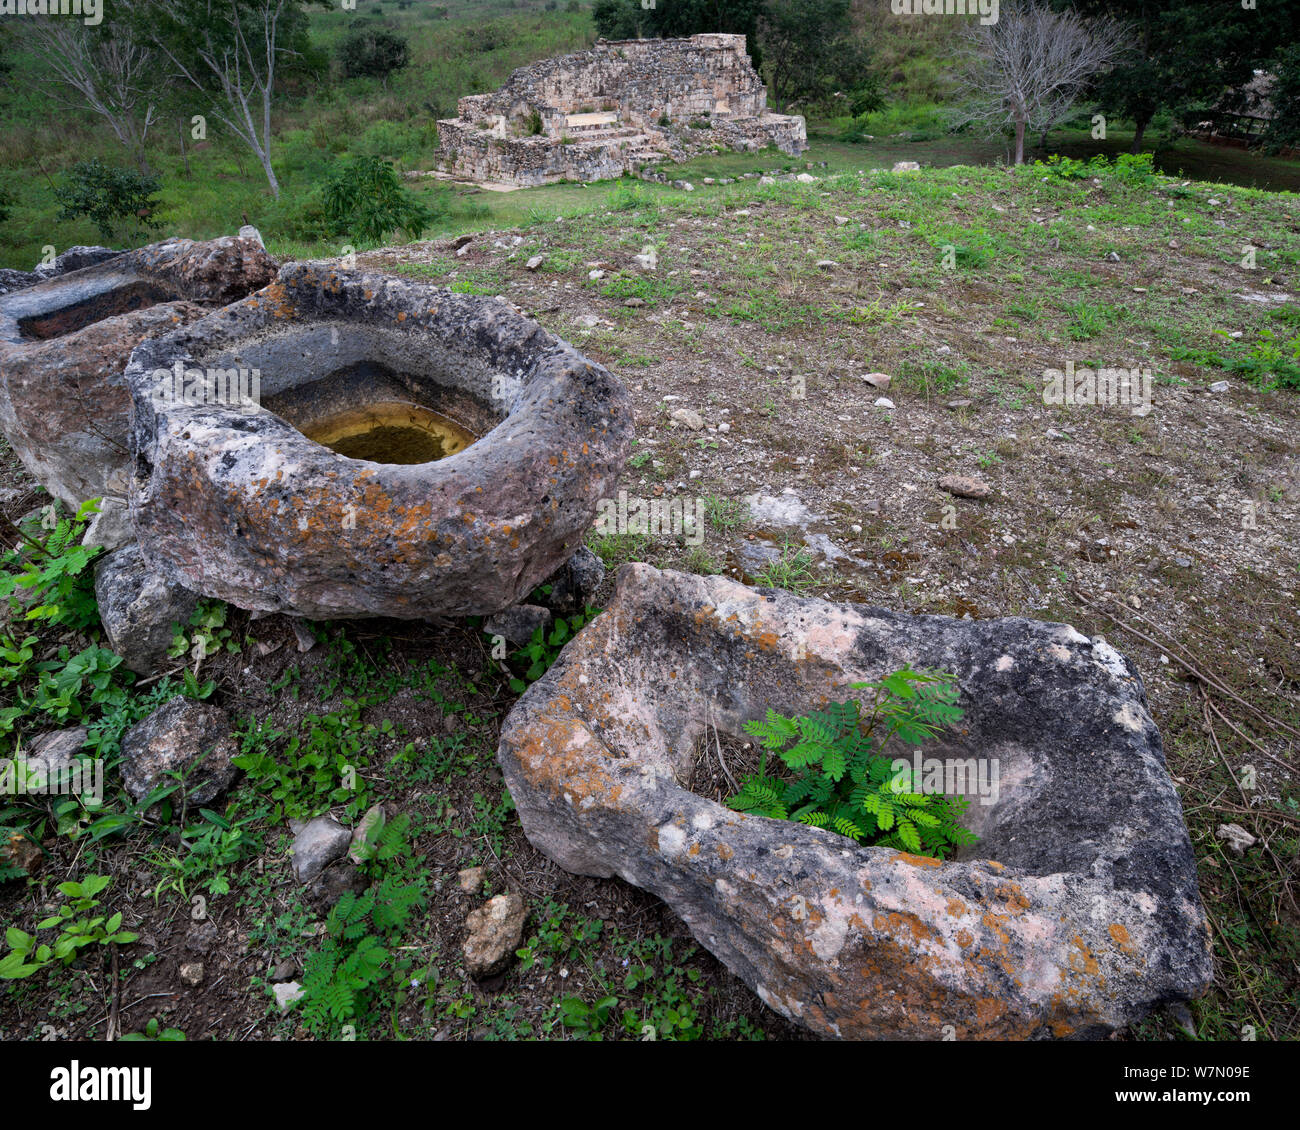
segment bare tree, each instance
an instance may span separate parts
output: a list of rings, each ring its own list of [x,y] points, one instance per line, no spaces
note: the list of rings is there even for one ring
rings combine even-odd
[[[300,24],[299,0],[154,0],[148,6],[152,41],[181,78],[204,95],[213,115],[228,128],[255,154],[265,173],[273,195],[278,199],[281,191],[271,161],[272,126],[271,117],[277,69],[282,57],[298,54],[290,45]]]
[[[1036,0],[1004,0],[996,24],[972,24],[965,30],[961,82],[970,99],[961,113],[961,121],[982,123],[996,129],[1011,125],[1015,132],[1015,165],[1023,164],[1026,132],[1035,129],[1045,132],[1069,113],[1095,76],[1127,55],[1132,37],[1127,25],[1108,19],[1086,20],[1069,10],[1055,11]]]
[[[89,109],[105,119],[142,174],[150,174],[145,152],[146,137],[156,119],[158,54],[131,31],[131,25],[123,23],[109,27],[89,26],[78,20],[43,20],[29,22],[24,29],[29,47],[75,97],[53,95],[66,106]]]

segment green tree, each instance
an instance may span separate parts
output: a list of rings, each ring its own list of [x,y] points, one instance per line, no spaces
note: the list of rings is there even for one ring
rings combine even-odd
[[[871,53],[864,39],[854,34],[851,0],[769,0],[759,22],[759,31],[777,110],[782,113],[792,100],[808,105],[826,105],[836,93],[846,94],[861,107],[879,108],[879,83],[871,68]]]
[[[1133,152],[1141,152],[1147,128],[1158,113],[1168,113],[1184,125],[1201,119],[1231,91],[1246,86],[1256,69],[1265,67],[1279,44],[1294,44],[1300,37],[1300,4],[1263,2],[1250,9],[1226,0],[1055,0],[1055,7],[1071,8],[1086,16],[1105,15],[1133,24],[1132,56],[1099,80],[1096,97],[1102,109],[1134,121]]]
[[[395,71],[407,66],[409,62],[409,51],[407,42],[400,37],[383,29],[363,29],[351,32],[343,41],[337,52],[345,77],[375,77],[385,81]]]
[[[658,0],[652,8],[643,7],[641,0],[597,0],[592,8],[592,15],[598,34],[606,39],[663,38],[684,37],[701,33],[744,34],[754,67],[760,67],[762,62],[757,21],[767,5],[767,0]]]
[[[1285,146],[1300,148],[1300,43],[1293,43],[1280,50],[1269,68],[1274,76],[1274,83],[1269,93],[1274,115],[1265,136],[1266,144],[1274,150]]]
[[[160,203],[156,196],[162,184],[158,178],[128,169],[103,165],[97,158],[71,166],[55,190],[55,199],[62,206],[57,219],[68,220],[88,217],[94,222],[106,242],[111,243],[119,234],[134,241],[141,239],[149,231],[162,227],[156,215]]]

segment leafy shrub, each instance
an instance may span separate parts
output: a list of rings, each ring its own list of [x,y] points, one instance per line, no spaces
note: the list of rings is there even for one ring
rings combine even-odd
[[[1123,153],[1117,156],[1112,165],[1104,155],[1098,154],[1086,162],[1057,154],[1052,155],[1046,161],[1036,160],[1032,165],[1022,166],[1029,172],[1059,183],[1096,177],[1103,178],[1112,177],[1131,187],[1148,187],[1156,182],[1153,153],[1133,154]]]
[[[325,190],[325,214],[340,234],[350,234],[362,243],[379,244],[393,231],[400,229],[411,239],[418,239],[437,217],[434,211],[415,198],[402,184],[391,162],[372,156],[358,156],[343,164],[331,179]]]
[[[113,242],[118,233],[134,242],[141,242],[148,232],[163,226],[157,215],[160,202],[157,195],[161,187],[161,179],[129,169],[104,165],[97,158],[71,166],[55,189],[54,195],[61,208],[57,218],[62,221],[86,217],[94,222],[105,242]]]
[[[957,823],[969,803],[963,798],[922,793],[911,769],[896,771],[883,751],[892,738],[917,746],[963,716],[952,674],[908,666],[875,682],[852,684],[853,689],[870,689],[876,693],[866,713],[857,700],[830,703],[825,709],[792,719],[769,709],[766,720],[746,722],[744,729],[760,740],[763,753],[758,772],[745,776],[739,792],[726,800],[729,808],[832,830],[854,840],[942,858],[952,848],[975,842],[975,836]],[[774,751],[792,775],[782,777],[768,771],[768,756]]]
[[[1289,303],[1272,312],[1271,317],[1283,325],[1281,331],[1266,327],[1260,330],[1258,340],[1249,347],[1228,338],[1236,352],[1219,357],[1218,362],[1221,367],[1246,379],[1263,391],[1282,389],[1300,391],[1300,305]],[[1216,332],[1227,338],[1227,332],[1220,330]]]
[[[338,49],[337,54],[345,76],[349,78],[370,77],[385,79],[394,72],[409,65],[409,50],[407,42],[400,37],[384,29],[366,28],[353,31],[343,40]]]
[[[414,124],[387,120],[380,120],[369,126],[351,146],[351,153],[360,156],[407,160],[418,156],[430,143],[428,130]]]

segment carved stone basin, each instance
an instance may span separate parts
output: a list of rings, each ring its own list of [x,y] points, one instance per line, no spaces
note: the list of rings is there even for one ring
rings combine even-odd
[[[1015,619],[966,621],[827,602],[633,564],[622,567],[614,602],[567,646],[553,667],[520,698],[503,727],[498,759],[530,842],[561,866],[584,875],[620,877],[665,899],[699,940],[778,1012],[820,1034],[855,1039],[1096,1038],[1138,1019],[1160,1004],[1199,996],[1211,979],[1210,945],[1189,838],[1138,674],[1113,648],[1066,625]],[[995,804],[972,803],[964,822],[981,838],[946,862],[855,843],[833,832],[730,810],[691,791],[695,747],[708,722],[733,735],[771,708],[791,716],[852,695],[846,684],[882,677],[908,663],[955,672],[966,713],[958,728],[923,752],[934,761],[997,761]]]
[[[203,242],[175,239],[118,254],[0,297],[0,428],[28,471],[54,495],[73,507],[91,497],[118,497],[124,506],[128,453],[129,398],[121,375],[131,351],[144,337],[160,335],[198,318],[215,305],[227,303],[267,284],[276,268],[251,228],[249,234]]]
[[[340,270],[318,262],[285,266],[275,283],[247,299],[136,350],[126,373],[133,397],[131,512],[142,550],[153,566],[188,589],[247,608],[322,618],[381,616],[424,618],[490,614],[516,603],[566,561],[580,545],[601,499],[614,491],[632,439],[630,395],[612,375],[499,299],[463,295],[387,275]]]

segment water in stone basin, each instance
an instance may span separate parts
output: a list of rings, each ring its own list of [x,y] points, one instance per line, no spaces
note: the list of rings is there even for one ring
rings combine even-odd
[[[398,373],[375,361],[360,361],[331,372],[325,377],[264,398],[262,406],[282,417],[309,439],[345,457],[385,464],[420,465],[453,456],[478,440],[492,424],[472,401],[450,395],[444,387],[422,387],[417,379]]]
[[[348,458],[391,464],[420,464],[435,461],[456,454],[474,442],[478,437],[448,418],[430,409],[409,402],[385,401],[350,410],[315,422],[303,432],[310,439]]]

